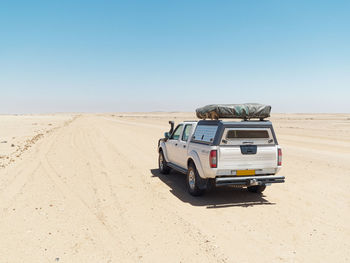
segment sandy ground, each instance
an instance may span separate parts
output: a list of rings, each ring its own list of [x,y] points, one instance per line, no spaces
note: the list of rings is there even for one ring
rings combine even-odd
[[[287,177],[285,184],[272,185],[261,195],[249,193],[245,190],[221,188],[198,198],[192,197],[186,193],[183,175],[173,172],[165,177],[157,171],[157,141],[168,128],[167,120],[195,119],[191,113],[117,114],[100,115],[0,116],[0,195],[0,262],[350,262],[350,114],[329,115],[279,114],[272,117],[279,141],[283,148],[283,167],[281,174]]]
[[[54,115],[0,115],[0,168],[2,168],[13,162],[22,155],[24,151],[25,151],[46,134],[52,132],[63,124],[67,124],[74,119],[74,115],[70,114],[56,114]]]

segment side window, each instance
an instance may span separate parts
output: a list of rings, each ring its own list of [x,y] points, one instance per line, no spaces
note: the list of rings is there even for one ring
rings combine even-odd
[[[182,125],[178,125],[172,134],[170,138],[170,139],[177,140],[178,140],[182,131],[182,126],[184,125],[180,124]]]
[[[187,124],[184,129],[184,131],[182,135],[182,141],[187,141],[189,136],[192,129],[192,124]]]
[[[219,126],[213,125],[198,125],[194,134],[193,139],[193,140],[203,142],[205,142],[209,143],[213,141],[217,131],[218,127]]]

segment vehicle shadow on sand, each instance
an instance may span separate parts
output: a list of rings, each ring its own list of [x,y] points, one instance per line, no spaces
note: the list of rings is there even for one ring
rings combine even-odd
[[[185,175],[172,170],[168,175],[161,174],[158,169],[151,169],[152,177],[157,177],[171,188],[170,192],[183,202],[187,202],[194,206],[207,206],[208,209],[214,208],[237,207],[235,206],[243,207],[247,207],[259,205],[275,205],[275,203],[272,203],[265,199],[263,194],[250,193],[246,189],[242,189],[230,187],[219,187],[205,193],[205,195],[198,197],[194,197],[190,195],[187,191],[185,183],[186,177]]]

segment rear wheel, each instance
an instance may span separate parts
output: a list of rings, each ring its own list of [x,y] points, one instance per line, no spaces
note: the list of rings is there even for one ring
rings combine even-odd
[[[162,151],[160,151],[159,154],[158,162],[159,166],[159,171],[163,174],[169,174],[171,169],[167,164],[166,159],[165,161],[164,155]]]
[[[256,193],[261,193],[266,189],[266,185],[257,185],[255,186],[251,186],[247,188],[249,192]]]
[[[204,192],[204,190],[203,190],[198,187],[199,177],[198,172],[194,164],[192,162],[189,166],[187,173],[187,179],[186,177],[187,188],[189,193],[194,196],[199,196],[203,194]]]

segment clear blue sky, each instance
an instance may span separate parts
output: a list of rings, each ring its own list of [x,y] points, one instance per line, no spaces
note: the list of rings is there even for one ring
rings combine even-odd
[[[139,1],[18,1],[14,0],[0,2],[0,88],[1,94],[0,113],[83,111],[141,111],[174,110],[192,111],[198,106],[211,103],[227,103],[258,102],[271,104],[274,112],[350,112],[350,1],[262,1],[221,1],[217,0]]]

